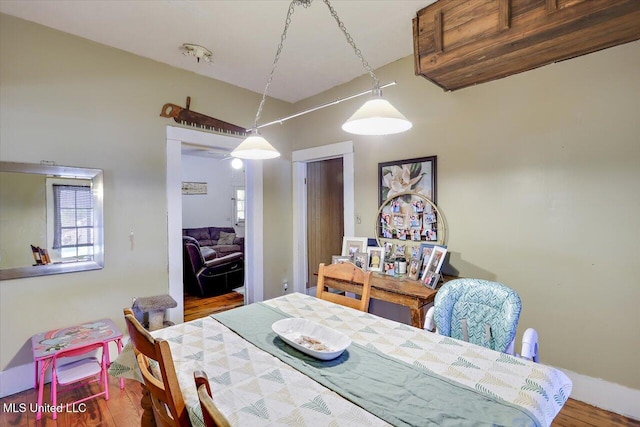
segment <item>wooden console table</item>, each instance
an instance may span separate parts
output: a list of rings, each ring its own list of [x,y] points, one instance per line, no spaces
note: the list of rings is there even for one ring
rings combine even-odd
[[[426,313],[425,306],[433,301],[438,289],[431,289],[419,282],[405,278],[395,277],[378,273],[373,273],[371,281],[372,286],[371,293],[372,298],[406,306],[410,309],[411,321],[412,326],[423,329]],[[345,282],[326,278],[325,281],[325,286],[335,289],[360,295],[362,286],[351,282]],[[445,283],[456,278],[452,276],[442,276]]]

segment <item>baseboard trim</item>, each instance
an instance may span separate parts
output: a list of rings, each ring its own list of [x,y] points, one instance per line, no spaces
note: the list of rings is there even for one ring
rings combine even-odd
[[[0,398],[1,398],[33,388],[35,384],[35,370],[34,363],[30,363],[28,364],[14,367],[0,372]]]
[[[601,379],[587,376],[571,371],[565,369],[561,369],[571,380],[573,384],[571,398],[597,407],[612,412],[634,419],[640,420],[640,391],[618,384]]]

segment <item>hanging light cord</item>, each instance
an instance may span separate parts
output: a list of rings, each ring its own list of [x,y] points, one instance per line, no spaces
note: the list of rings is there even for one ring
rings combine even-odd
[[[301,5],[305,8],[310,7],[313,0],[294,0],[290,3],[285,22],[284,29],[276,52],[271,71],[264,90],[263,95],[256,114],[252,130],[257,131],[258,127],[257,124],[260,118],[268,93],[283,47],[294,10],[296,5]],[[337,13],[331,4],[329,0],[323,0],[329,9],[331,14],[336,21],[338,26],[345,36],[346,40],[352,47],[356,55],[361,61],[364,68],[369,74],[374,81],[374,91],[380,91],[380,83],[373,70],[360,51],[357,47],[352,37],[348,32],[344,24],[340,19]]]
[[[379,90],[380,83],[372,68],[366,60],[363,55],[360,49],[356,45],[352,37],[348,32],[344,24],[340,19],[336,11],[332,6],[329,0],[322,0],[327,6],[338,25],[338,26],[345,36],[346,40],[352,47],[356,55],[361,61],[364,68],[370,75],[374,82],[374,87]]]

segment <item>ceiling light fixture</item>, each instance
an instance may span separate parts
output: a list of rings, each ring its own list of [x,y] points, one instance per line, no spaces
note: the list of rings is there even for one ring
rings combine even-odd
[[[233,161],[232,159],[231,164],[232,168],[237,170],[242,169],[243,165],[243,161],[239,158],[233,158]]]
[[[373,89],[320,105],[286,117],[258,126],[258,124],[283,46],[295,7],[301,5],[305,8],[310,7],[313,0],[294,0],[290,3],[285,22],[284,30],[281,36],[270,74],[268,78],[254,122],[254,126],[250,129],[251,135],[232,151],[231,156],[247,159],[268,159],[280,156],[279,152],[264,138],[259,134],[258,129],[277,123],[282,123],[287,120],[357,97],[370,93],[372,97],[345,122],[342,129],[350,133],[362,135],[385,135],[403,132],[413,127],[411,122],[388,102],[382,96],[381,89],[397,83],[393,82],[382,86],[372,68],[364,58],[329,0],[323,0],[345,37],[347,42],[353,49],[355,54],[360,60],[364,68],[373,80]]]
[[[183,55],[187,56],[191,56],[195,57],[198,63],[202,60],[208,63],[212,63],[212,52],[208,49],[202,46],[194,44],[188,43],[184,43],[181,48]]]

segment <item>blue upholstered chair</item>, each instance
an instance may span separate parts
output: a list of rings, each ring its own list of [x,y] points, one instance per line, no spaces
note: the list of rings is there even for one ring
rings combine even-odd
[[[521,309],[521,299],[515,291],[500,283],[477,279],[462,278],[450,281],[443,285],[436,295],[433,307],[428,310],[425,323],[425,328],[431,331],[435,330],[440,334],[513,355],[516,331]],[[538,358],[538,340],[537,333],[534,329],[528,328],[523,337],[523,346],[521,356],[537,362]]]

